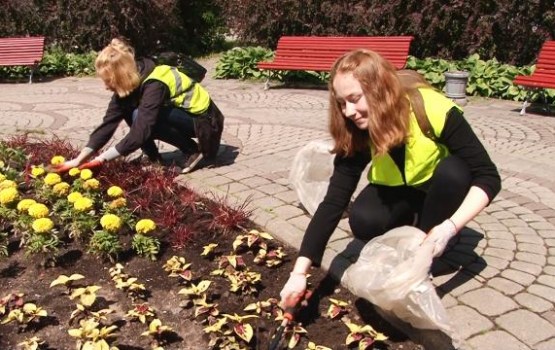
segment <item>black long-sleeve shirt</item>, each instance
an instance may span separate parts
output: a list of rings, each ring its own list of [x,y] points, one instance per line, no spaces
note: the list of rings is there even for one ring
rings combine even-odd
[[[350,157],[336,157],[334,161],[334,168],[326,195],[316,211],[306,230],[300,249],[299,255],[309,258],[314,266],[319,266],[326,246],[330,237],[337,226],[357,186],[363,171],[371,160],[370,151],[366,152],[359,152]],[[469,168],[472,178],[471,186],[476,186],[484,190],[491,202],[501,188],[501,181],[496,167],[490,158],[487,152],[458,108],[453,108],[448,113],[444,127],[437,141],[447,147],[450,153],[465,161]]]
[[[101,124],[91,133],[87,146],[96,151],[103,147],[112,137],[121,121],[125,120],[130,127],[130,131],[122,140],[117,143],[115,147],[118,153],[125,156],[133,152],[138,149],[151,137],[153,129],[158,120],[160,108],[170,102],[170,93],[168,87],[160,81],[152,80],[139,86],[128,96],[121,98],[116,94],[112,96]],[[137,64],[142,81],[154,70],[155,66],[154,61],[147,59],[139,59]],[[137,107],[139,116],[133,123],[132,118],[132,113]]]

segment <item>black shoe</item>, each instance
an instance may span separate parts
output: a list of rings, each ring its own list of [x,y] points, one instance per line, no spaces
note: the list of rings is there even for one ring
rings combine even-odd
[[[194,153],[190,155],[185,163],[184,167],[180,173],[185,174],[191,172],[203,158],[203,157],[202,153],[198,152],[200,153]]]

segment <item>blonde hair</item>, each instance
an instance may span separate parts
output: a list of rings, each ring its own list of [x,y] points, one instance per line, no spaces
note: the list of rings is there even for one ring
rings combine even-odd
[[[330,97],[330,132],[335,141],[335,146],[331,152],[343,156],[351,156],[357,151],[367,151],[371,142],[377,156],[388,152],[394,147],[405,142],[409,133],[410,122],[409,118],[412,99],[414,90],[419,95],[417,88],[426,85],[425,79],[415,72],[407,71],[398,72],[392,64],[377,53],[371,50],[359,49],[345,54],[336,61],[331,71],[329,85]],[[359,81],[368,106],[368,130],[359,130],[351,120],[344,117],[339,103],[336,98],[332,83],[338,73],[352,73],[354,78]],[[420,96],[420,104],[423,109],[423,102]]]
[[[121,39],[115,38],[100,52],[95,61],[96,74],[103,79],[110,87],[114,89],[116,94],[120,97],[126,97],[140,85],[141,78],[136,65],[134,52],[133,48]]]

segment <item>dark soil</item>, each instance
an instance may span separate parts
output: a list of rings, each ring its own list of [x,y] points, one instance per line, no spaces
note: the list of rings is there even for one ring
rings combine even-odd
[[[121,350],[150,349],[149,337],[139,336],[148,327],[142,323],[126,321],[125,314],[132,306],[132,302],[122,291],[115,288],[108,271],[112,265],[71,246],[61,252],[57,266],[45,268],[40,266],[41,256],[25,256],[23,251],[16,249],[17,242],[13,242],[10,247],[12,251],[10,257],[0,262],[1,297],[11,292],[25,292],[24,301],[35,303],[48,311],[48,319],[22,332],[14,322],[0,326],[0,350],[16,349],[18,343],[33,336],[37,336],[46,341],[49,349],[75,349],[75,340],[67,334],[67,329],[78,327],[77,321],[70,325],[68,321],[76,303],[65,294],[65,288],[60,286],[50,289],[49,284],[61,274],[70,275],[78,272],[87,278],[76,284],[83,286],[95,284],[102,287],[99,292],[99,308],[111,308],[117,311],[108,319],[120,327],[115,345]],[[199,237],[185,248],[178,251],[168,248],[156,262],[135,257],[124,263],[126,274],[137,277],[146,287],[149,292],[148,302],[165,325],[172,327],[174,332],[164,349],[207,349],[209,338],[203,331],[204,325],[193,318],[193,309],[180,307],[184,297],[176,293],[182,288],[177,279],[168,277],[162,266],[166,260],[175,255],[185,257],[187,261],[192,263],[193,276],[207,278],[213,281],[210,295],[219,305],[221,313],[244,314],[243,308],[249,303],[270,298],[278,298],[280,290],[287,278],[291,267],[290,261],[277,268],[260,267],[252,263],[252,255],[245,255],[246,265],[263,273],[263,286],[257,296],[240,296],[229,292],[229,283],[221,277],[208,277],[210,272],[216,268],[216,263],[200,256],[203,245],[216,241],[220,244],[218,251],[230,252],[232,239],[211,239]],[[339,286],[321,270],[315,269],[311,277],[314,293],[307,307],[300,310],[298,320],[306,327],[308,334],[296,348],[303,349],[309,339],[317,344],[336,349],[348,349],[345,342],[348,331],[340,320],[329,320],[324,315],[329,304],[328,297],[351,302],[355,307],[349,316],[358,324],[366,323],[390,337],[387,343],[375,343],[375,349],[421,349],[421,347],[409,341],[377,315],[371,306],[355,297]],[[250,345],[252,349],[267,349],[269,340],[280,322],[269,319],[260,318],[251,323],[254,329],[255,338]],[[295,253],[289,249],[288,255],[292,260]]]
[[[97,177],[105,185],[116,184],[124,188],[130,207],[138,217],[154,219],[161,230],[157,233],[162,242],[162,248],[156,262],[136,256],[129,246],[130,232],[120,234],[126,250],[118,256],[118,262],[124,265],[124,272],[144,284],[148,292],[145,299],[163,324],[172,328],[173,332],[164,337],[164,349],[209,349],[209,335],[204,332],[206,316],[194,317],[194,309],[184,307],[184,296],[177,293],[185,286],[179,278],[170,278],[162,266],[173,256],[183,257],[191,266],[194,284],[207,279],[212,281],[207,293],[208,302],[217,303],[220,314],[250,314],[243,309],[250,303],[279,297],[279,292],[289,276],[296,253],[289,246],[284,248],[287,255],[282,265],[271,268],[254,264],[252,253],[246,252],[242,255],[247,268],[261,273],[262,281],[257,293],[250,295],[232,294],[227,278],[209,274],[219,267],[217,261],[200,256],[204,246],[210,243],[217,243],[216,256],[233,252],[232,244],[237,234],[256,227],[241,208],[227,208],[222,201],[202,199],[186,188],[174,182],[175,173],[158,168],[146,167],[139,163],[114,161],[104,166]],[[10,234],[7,258],[0,257],[0,299],[12,293],[24,293],[23,299],[47,310],[48,316],[24,329],[14,322],[0,324],[0,350],[18,349],[18,343],[36,336],[47,343],[40,349],[59,350],[76,349],[76,341],[68,334],[68,330],[79,327],[79,319],[70,320],[70,316],[76,308],[76,301],[70,299],[64,286],[49,287],[59,275],[83,274],[85,278],[74,283],[74,287],[100,286],[97,299],[92,307],[94,311],[109,308],[115,311],[101,324],[118,326],[118,333],[112,344],[122,350],[146,350],[154,348],[151,339],[140,335],[148,329],[148,325],[126,319],[125,314],[133,308],[133,302],[125,292],[116,288],[108,270],[116,264],[87,253],[82,243],[68,238],[67,232],[61,232],[60,236],[66,244],[59,249],[53,266],[44,267],[45,257],[40,255],[26,255],[16,235]],[[386,342],[373,343],[375,349],[409,350],[422,349],[383,320],[368,302],[356,298],[319,269],[314,269],[309,280],[313,294],[307,306],[299,310],[296,319],[307,331],[295,349],[306,349],[309,341],[334,349],[350,349],[344,344],[349,330],[340,319],[329,320],[325,315],[332,298],[350,302],[353,309],[346,315],[357,325],[367,324],[390,338]],[[53,155],[78,153],[66,141],[55,139],[51,141],[32,142],[23,137],[12,139],[9,146],[23,148],[27,157],[19,157],[27,164],[46,164]],[[253,328],[254,336],[250,343],[242,348],[267,350],[269,342],[280,322],[270,315],[247,319]],[[19,192],[31,197],[33,187],[27,175]],[[21,168],[11,153],[6,156],[0,152],[0,161],[11,162],[14,169]],[[0,220],[0,231],[11,232],[10,223]],[[276,247],[280,242],[268,241],[270,247]],[[5,318],[0,307],[0,320]]]

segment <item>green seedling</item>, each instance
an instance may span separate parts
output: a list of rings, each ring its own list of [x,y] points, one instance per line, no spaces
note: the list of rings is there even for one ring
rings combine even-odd
[[[27,339],[24,340],[24,341],[17,344],[22,350],[39,350],[46,344],[44,340],[43,342],[39,337],[34,336],[34,337]]]
[[[327,310],[326,315],[328,318],[333,319],[337,319],[348,313],[352,310],[352,307],[350,303],[336,299],[330,298],[329,300],[331,304],[330,305]]]
[[[111,338],[115,337],[114,332],[118,330],[118,326],[103,326],[98,322],[92,319],[80,320],[80,328],[72,329],[68,329],[68,334],[73,337],[77,338],[76,347],[77,350],[117,350],[117,348],[109,345]]]
[[[141,303],[139,304],[134,304],[134,308],[126,313],[126,316],[132,320],[139,320],[142,324],[146,323],[147,319],[155,317],[155,313],[154,309],[149,306],[148,303]]]
[[[9,322],[15,321],[21,326],[25,329],[31,324],[40,322],[40,318],[48,315],[47,311],[39,307],[35,304],[31,303],[26,303],[20,308],[16,308],[10,311],[4,320],[2,320],[1,324],[11,323]]]
[[[184,257],[173,256],[173,257],[166,261],[166,262],[163,266],[164,270],[169,273],[168,276],[171,277],[179,277],[188,282],[192,281],[192,273],[190,269],[191,263],[187,263]]]
[[[345,344],[349,346],[358,345],[358,349],[363,350],[367,349],[376,341],[384,341],[388,339],[384,334],[380,333],[375,330],[369,325],[364,325],[360,326],[352,322],[347,318],[344,318],[343,321],[348,328],[349,332],[346,339]]]

